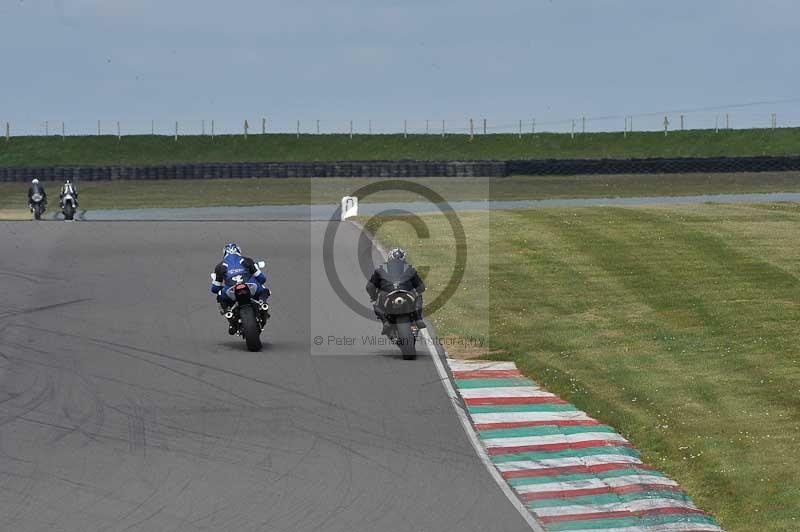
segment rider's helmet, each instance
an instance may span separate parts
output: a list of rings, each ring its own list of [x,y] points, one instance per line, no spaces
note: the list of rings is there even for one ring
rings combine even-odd
[[[231,242],[225,245],[224,250],[223,258],[227,257],[227,256],[232,254],[241,256],[241,251],[239,247],[236,243]]]
[[[39,184],[39,180],[35,178],[31,181],[32,186],[33,185],[35,185]]]
[[[405,260],[406,256],[406,252],[402,248],[396,247],[390,250],[388,254],[387,260],[396,260],[398,261]]]

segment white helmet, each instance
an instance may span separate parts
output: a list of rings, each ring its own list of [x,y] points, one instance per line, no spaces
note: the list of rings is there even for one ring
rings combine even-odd
[[[31,181],[31,184],[39,184],[39,180],[35,178]]]

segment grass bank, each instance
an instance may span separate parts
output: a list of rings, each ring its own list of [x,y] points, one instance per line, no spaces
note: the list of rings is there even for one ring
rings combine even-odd
[[[469,250],[463,285],[433,319],[441,335],[482,339],[490,358],[514,360],[532,378],[618,430],[642,450],[645,459],[681,482],[700,506],[716,514],[728,531],[783,531],[800,529],[800,465],[795,458],[800,440],[800,349],[796,340],[800,312],[800,206],[793,204],[739,205],[704,205],[690,206],[529,210],[462,214]],[[449,226],[442,216],[425,216],[431,238],[419,239],[407,224],[394,220],[374,229],[385,244],[406,246],[414,263],[427,266],[428,302],[443,290],[453,265]]]
[[[688,195],[765,192],[800,192],[800,173],[686,174],[594,176],[516,176],[504,178],[419,178],[406,180],[434,189],[448,201],[493,199],[498,200]],[[328,178],[288,179],[247,179],[156,181],[117,181],[80,183],[81,206],[86,209],[112,209],[174,207],[234,206],[337,203],[342,197],[367,184],[381,182],[381,179],[352,178]],[[0,197],[4,199],[4,208],[25,210],[27,183],[0,183]],[[386,191],[361,200],[366,202],[385,201],[421,201],[418,196],[398,191]],[[51,195],[56,194],[59,184],[45,183]]]
[[[542,134],[517,136],[513,134],[476,135],[472,141],[468,135],[410,135],[406,138],[402,135],[306,135],[276,134],[241,136],[185,136],[175,140],[168,136],[125,136],[119,140],[114,136],[36,137],[12,137],[9,142],[0,139],[0,165],[21,167],[71,165],[95,166],[110,165],[148,165],[182,163],[260,161],[401,160],[496,160],[542,158],[610,158],[790,155],[800,154],[800,128],[783,128],[778,130],[760,129],[719,131],[705,130],[674,132],[665,137],[663,132],[636,132],[626,138],[622,133],[588,133],[572,137],[568,134]]]

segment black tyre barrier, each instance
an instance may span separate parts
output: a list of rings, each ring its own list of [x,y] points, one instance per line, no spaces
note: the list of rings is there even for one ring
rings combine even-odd
[[[800,156],[777,157],[730,157],[708,158],[642,159],[563,159],[495,161],[359,161],[317,162],[209,163],[134,167],[130,166],[95,167],[68,166],[32,168],[0,167],[0,182],[22,182],[36,178],[46,181],[62,181],[68,178],[77,181],[101,181],[119,179],[144,180],[257,178],[362,177],[400,178],[411,177],[501,177],[511,175],[583,175],[606,174],[643,174],[800,171]]]

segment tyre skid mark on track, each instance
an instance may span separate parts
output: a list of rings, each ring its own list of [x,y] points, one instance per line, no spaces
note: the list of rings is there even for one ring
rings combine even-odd
[[[171,367],[125,351],[126,350],[143,353],[215,371],[240,378],[260,384],[276,388],[282,391],[290,391],[295,394],[321,404],[336,411],[347,412],[370,419],[374,419],[359,412],[289,388],[211,365],[152,351],[98,339],[86,336],[80,336],[69,333],[34,327],[28,327],[42,332],[69,337],[91,342],[111,351],[167,370],[247,402],[247,406],[258,408],[267,408],[266,406],[255,403],[244,397],[212,383]],[[425,444],[408,443],[400,447],[404,449],[419,451],[424,456]],[[334,424],[339,423],[338,419],[324,416],[316,409],[308,409],[308,412],[320,417]],[[465,452],[463,456],[472,456]],[[350,448],[342,443],[336,443]],[[451,448],[447,451],[453,452]]]

